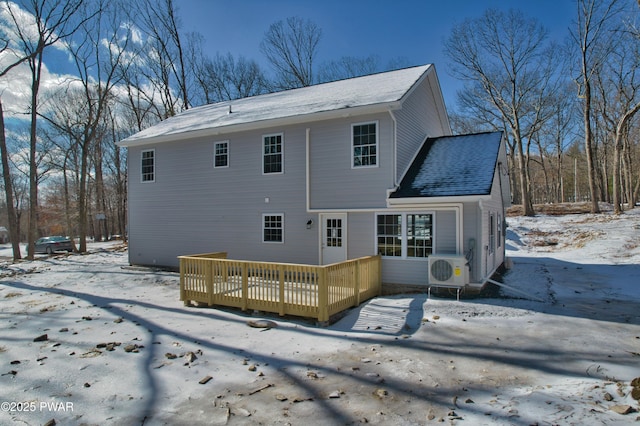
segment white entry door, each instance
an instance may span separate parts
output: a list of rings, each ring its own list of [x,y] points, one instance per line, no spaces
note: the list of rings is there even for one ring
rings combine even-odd
[[[328,264],[340,262],[347,259],[347,213],[333,213],[331,214],[320,214],[322,224],[321,229],[321,264]]]

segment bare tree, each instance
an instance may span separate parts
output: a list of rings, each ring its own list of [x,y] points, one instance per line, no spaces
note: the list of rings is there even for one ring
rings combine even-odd
[[[571,32],[571,36],[578,49],[579,77],[575,79],[578,86],[578,95],[583,101],[584,140],[591,200],[591,212],[596,213],[600,211],[596,180],[596,167],[592,121],[592,78],[605,61],[609,54],[613,34],[608,27],[609,23],[618,12],[619,0],[609,0],[605,2],[598,0],[579,0],[576,2],[577,8],[577,16],[574,28]]]
[[[495,10],[487,10],[480,19],[466,20],[455,27],[445,43],[445,53],[452,62],[453,75],[466,82],[465,90],[476,99],[473,107],[492,117],[494,122],[504,124],[514,141],[512,156],[517,160],[521,201],[525,215],[533,215],[528,159],[528,150],[533,137],[550,115],[548,98],[554,89],[552,85],[556,63],[554,46],[547,42],[547,31],[535,19],[528,19],[519,11],[511,10],[506,13]]]
[[[375,55],[371,55],[364,57],[344,56],[337,60],[333,60],[323,64],[320,68],[319,77],[319,82],[326,82],[355,77],[371,74],[380,71],[379,57]]]
[[[79,153],[80,163],[80,172],[78,188],[79,235],[80,239],[78,251],[86,252],[87,219],[89,210],[88,179],[90,175],[90,165],[93,164],[93,175],[96,182],[97,212],[102,214],[106,212],[102,167],[103,138],[105,138],[109,104],[113,101],[113,89],[119,81],[119,65],[126,52],[131,36],[125,28],[125,33],[120,33],[121,29],[119,11],[122,7],[116,2],[112,1],[101,6],[101,13],[83,24],[74,43],[68,45],[70,55],[76,67],[77,80],[72,81],[68,88],[63,88],[65,102],[59,102],[57,107],[46,118],[49,123],[67,136]],[[105,228],[100,234],[108,232]]]
[[[201,76],[202,80],[201,82],[202,88],[207,94],[207,98],[209,102],[216,102],[237,99],[260,94],[267,92],[267,84],[266,79],[258,63],[252,60],[248,60],[241,56],[236,60],[231,53],[224,55],[217,54],[212,60],[205,61]]]
[[[180,30],[180,25],[177,15],[177,9],[173,0],[138,0],[136,4],[138,8],[137,14],[133,17],[146,36],[145,45],[146,62],[139,70],[150,84],[154,86],[157,94],[161,97],[164,110],[162,119],[172,116],[184,109],[188,109],[191,105],[188,87],[188,72],[185,49]]]
[[[28,244],[28,258],[33,259],[37,225],[38,195],[36,153],[37,137],[38,97],[42,79],[43,57],[45,49],[72,35],[88,17],[77,19],[85,4],[85,0],[23,0],[19,6],[6,0],[4,5],[9,14],[14,31],[13,38],[22,56],[26,57],[31,72],[30,129],[30,172]],[[32,20],[25,22],[24,17],[19,8],[23,9],[29,15]]]
[[[19,245],[20,241],[20,219],[14,198],[14,188],[11,171],[9,157],[9,152],[7,147],[3,105],[0,98],[0,156],[3,169],[3,181],[5,189],[5,198],[7,206],[7,211],[10,239],[12,244],[13,260],[21,259],[21,254]],[[6,58],[10,58],[8,62],[0,71],[0,78],[4,77],[8,73],[15,68],[24,63],[33,59],[38,53],[38,49],[26,51],[21,51],[12,45],[12,40],[15,36],[14,31],[10,30],[11,34],[6,32],[7,27],[2,25],[0,36],[0,52]],[[11,5],[7,0],[0,2],[0,8],[12,12]]]
[[[277,89],[288,89],[307,86],[314,84],[314,63],[316,59],[318,45],[321,39],[322,31],[314,22],[297,17],[290,17],[283,21],[279,21],[271,25],[267,31],[259,48],[274,68],[276,74],[275,85]]]
[[[602,117],[609,127],[613,142],[612,177],[612,183],[614,214],[622,214],[622,207],[623,176],[628,174],[622,169],[623,161],[627,167],[631,167],[630,163],[624,161],[625,146],[628,139],[631,121],[640,109],[640,47],[640,43],[633,39],[630,32],[624,31],[618,31],[617,43],[608,55],[608,59],[595,75],[594,79],[599,90],[600,107],[598,113]],[[633,206],[633,196],[626,190],[628,200]],[[631,187],[631,182],[627,179],[625,183],[627,187]]]
[[[14,205],[13,188],[13,181],[9,164],[9,157],[7,145],[4,118],[4,111],[1,99],[0,97],[0,156],[3,172],[3,180],[5,191],[5,197],[7,208],[9,234],[12,246],[13,260],[21,259],[21,254],[19,246],[20,239],[19,230],[19,218]]]

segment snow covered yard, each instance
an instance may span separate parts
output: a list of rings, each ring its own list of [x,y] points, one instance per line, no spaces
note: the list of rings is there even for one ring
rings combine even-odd
[[[509,218],[507,250],[514,266],[501,280],[518,291],[502,290],[500,296],[466,299],[430,298],[420,294],[375,298],[325,329],[299,319],[251,316],[232,310],[184,307],[179,300],[178,274],[128,267],[126,253],[108,244],[95,245],[91,254],[45,257],[33,262],[4,263],[0,271],[0,384],[2,400],[0,424],[114,424],[232,424],[398,424],[466,424],[470,425],[593,424],[625,425],[638,422],[640,404],[632,396],[632,380],[640,377],[640,209],[616,217],[609,214],[523,217]],[[270,320],[277,326],[270,328],[249,327],[248,320]],[[634,395],[639,397],[639,378]]]

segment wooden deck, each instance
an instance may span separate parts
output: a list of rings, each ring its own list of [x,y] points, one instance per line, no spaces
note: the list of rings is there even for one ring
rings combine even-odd
[[[321,322],[326,322],[333,315],[380,294],[381,286],[381,264],[380,255],[349,260],[331,265],[310,265],[229,260],[224,252],[214,253],[180,256],[180,298],[186,305],[192,301],[206,304],[210,306],[217,305],[276,313],[280,315],[292,315],[314,318]]]

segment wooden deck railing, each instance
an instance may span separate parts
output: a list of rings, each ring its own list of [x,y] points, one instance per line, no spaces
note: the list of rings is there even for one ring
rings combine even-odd
[[[333,315],[380,294],[381,286],[381,263],[380,256],[372,256],[349,260],[331,265],[310,265],[229,260],[225,252],[183,256],[179,256],[180,268],[180,299],[187,304],[191,301],[205,303],[210,306],[218,305],[277,313],[281,315],[293,315],[314,318],[321,322],[326,322]]]

